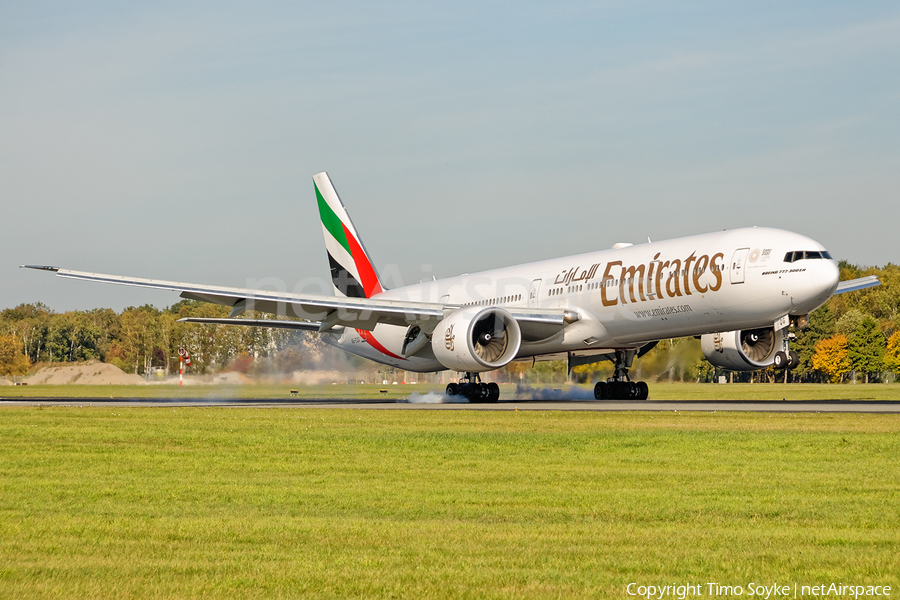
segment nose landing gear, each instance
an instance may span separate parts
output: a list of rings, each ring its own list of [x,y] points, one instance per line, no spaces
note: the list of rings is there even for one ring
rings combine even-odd
[[[792,332],[784,336],[783,343],[783,349],[775,353],[773,360],[773,365],[776,370],[793,369],[799,366],[800,360],[799,354],[795,351],[789,349],[789,342],[796,339],[796,335]]]
[[[799,366],[800,358],[798,353],[792,350],[788,350],[787,352],[781,351],[776,352],[773,365],[776,370],[793,369]]]

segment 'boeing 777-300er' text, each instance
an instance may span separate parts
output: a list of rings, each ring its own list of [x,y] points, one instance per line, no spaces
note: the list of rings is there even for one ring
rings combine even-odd
[[[637,245],[618,243],[610,249],[425,282],[395,289],[386,289],[327,173],[318,173],[313,179],[334,288],[334,296],[276,292],[180,283],[75,271],[49,266],[25,265],[67,278],[178,291],[182,297],[233,307],[228,319],[187,318],[183,321],[312,330],[329,344],[371,360],[414,372],[453,370],[464,373],[460,383],[447,385],[447,394],[464,396],[472,401],[498,401],[499,389],[495,383],[482,383],[480,375],[516,360],[568,359],[569,367],[610,359],[615,365],[614,376],[595,384],[596,399],[648,399],[648,384],[629,380],[632,363],[663,339],[697,335],[705,357],[714,365],[732,370],[783,369],[798,365],[798,355],[789,348],[793,329],[806,326],[809,313],[827,301],[832,295],[880,284],[875,276],[840,283],[837,265],[823,245],[803,235],[773,228],[743,228]],[[302,320],[237,318],[248,309]]]

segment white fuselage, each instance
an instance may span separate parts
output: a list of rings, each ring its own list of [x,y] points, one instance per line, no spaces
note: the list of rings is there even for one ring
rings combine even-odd
[[[523,341],[517,359],[566,353],[588,355],[613,349],[632,348],[656,340],[769,326],[786,315],[805,315],[824,303],[834,292],[838,283],[838,268],[828,255],[785,262],[786,253],[800,251],[816,254],[826,251],[820,243],[793,232],[768,228],[744,228],[558,258],[427,282],[383,292],[380,298],[439,303],[452,307],[464,306],[565,308],[576,312],[580,319],[547,338]],[[406,370],[426,372],[446,369],[428,351],[405,359],[400,355],[407,327],[379,324],[370,332],[347,328],[322,335],[325,341],[357,355]]]

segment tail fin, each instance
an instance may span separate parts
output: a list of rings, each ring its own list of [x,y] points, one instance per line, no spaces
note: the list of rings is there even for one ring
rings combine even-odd
[[[316,194],[333,282],[335,294],[349,297],[368,298],[382,292],[384,288],[376,271],[327,173],[323,172],[313,176]]]

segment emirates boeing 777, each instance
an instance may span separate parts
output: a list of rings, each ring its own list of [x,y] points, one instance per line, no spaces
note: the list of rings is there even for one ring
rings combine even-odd
[[[705,356],[713,365],[732,370],[782,369],[796,367],[799,357],[789,346],[793,330],[808,325],[808,315],[833,295],[880,284],[875,276],[839,283],[838,268],[828,251],[815,240],[793,232],[763,227],[743,228],[643,244],[617,243],[610,249],[447,278],[394,289],[386,289],[327,173],[318,173],[313,179],[334,289],[333,296],[262,291],[117,276],[31,265],[25,267],[51,271],[64,278],[179,291],[181,297],[233,307],[229,318],[185,318],[187,322],[287,328],[315,331],[329,344],[373,361],[415,372],[453,370],[463,373],[459,383],[447,385],[447,394],[463,396],[474,402],[499,400],[497,383],[483,383],[479,374],[500,368],[515,360],[568,359],[569,368],[606,359],[615,363],[614,376],[594,386],[596,399],[648,399],[648,384],[629,379],[632,362],[666,338],[698,336]],[[247,309],[303,320],[238,318]]]

